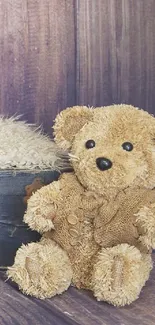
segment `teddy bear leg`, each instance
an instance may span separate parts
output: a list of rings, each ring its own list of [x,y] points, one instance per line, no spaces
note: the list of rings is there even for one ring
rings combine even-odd
[[[96,264],[94,266],[92,278],[92,289],[97,300],[101,300],[106,301],[114,305],[119,306],[123,306],[132,302],[137,299],[139,295],[142,288],[149,277],[150,272],[152,268],[152,262],[150,254],[141,254],[139,250],[135,247],[131,246],[127,244],[122,244],[111,248],[102,249],[98,255]]]
[[[67,290],[70,285],[72,278],[72,270],[70,262],[68,257],[65,251],[53,241],[50,239],[43,239],[37,243],[31,243],[25,246],[23,245],[17,252],[15,259],[14,265],[11,267],[9,267],[7,273],[8,277],[18,284],[19,288],[26,294],[34,296],[42,299],[51,297],[57,294],[61,294],[63,291]]]

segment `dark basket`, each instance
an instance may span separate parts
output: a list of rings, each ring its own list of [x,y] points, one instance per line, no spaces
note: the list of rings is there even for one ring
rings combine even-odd
[[[40,239],[40,235],[36,231],[31,231],[25,223],[23,223],[23,216],[26,209],[26,204],[24,203],[24,199],[26,195],[26,186],[31,185],[37,177],[44,185],[48,184],[53,181],[58,179],[59,173],[52,171],[48,170],[44,171],[27,171],[17,170],[19,171],[11,170],[5,170],[0,172],[0,268],[12,265],[14,260],[15,255],[17,250],[22,244],[26,244],[32,241],[37,241]]]

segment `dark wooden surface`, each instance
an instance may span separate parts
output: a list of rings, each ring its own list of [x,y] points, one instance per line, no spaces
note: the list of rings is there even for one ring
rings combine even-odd
[[[133,104],[155,113],[155,93],[154,89],[155,81],[155,39],[154,35],[155,29],[155,0],[60,0],[0,0],[0,113],[11,115],[15,113],[24,114],[22,118],[32,122],[42,123],[46,131],[51,133],[52,121],[60,110],[76,104],[97,105],[106,105],[123,102]]]
[[[150,279],[145,287],[138,300],[129,306],[117,308],[102,302],[97,302],[92,296],[90,292],[78,290],[72,287],[67,292],[62,295],[43,301],[27,297],[21,294],[11,283],[3,281],[5,278],[2,271],[0,275],[0,325],[88,325],[155,325],[155,267],[151,275]]]

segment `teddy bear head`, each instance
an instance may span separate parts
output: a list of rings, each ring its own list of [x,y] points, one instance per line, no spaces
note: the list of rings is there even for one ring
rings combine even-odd
[[[123,190],[130,186],[136,187],[141,186],[152,189],[155,185],[155,118],[145,111],[139,109],[129,105],[114,105],[112,106],[94,108],[90,108],[83,106],[76,106],[62,111],[56,118],[54,128],[55,140],[60,147],[68,151],[72,166],[79,181],[85,188],[98,194],[110,195],[112,193],[116,195],[118,191]]]

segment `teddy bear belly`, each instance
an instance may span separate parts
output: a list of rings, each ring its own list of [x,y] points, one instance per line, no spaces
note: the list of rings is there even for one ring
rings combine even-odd
[[[68,255],[69,255],[73,270],[73,277],[72,282],[76,287],[81,288],[90,288],[91,286],[91,279],[95,256],[96,256],[100,249],[100,248],[95,242],[93,236],[90,235],[89,237],[81,236],[77,245],[76,246],[76,250],[74,247],[68,251]]]
[[[48,237],[57,242],[68,254],[73,270],[73,277],[72,282],[76,287],[81,288],[81,287],[86,288],[90,288],[91,277],[91,273],[93,266],[93,261],[100,248],[100,246],[95,242],[94,237],[93,226],[92,221],[87,221],[87,223],[83,223],[81,228],[79,232],[75,229],[73,227],[68,230],[66,224],[64,224],[59,232],[55,231],[48,233]]]

